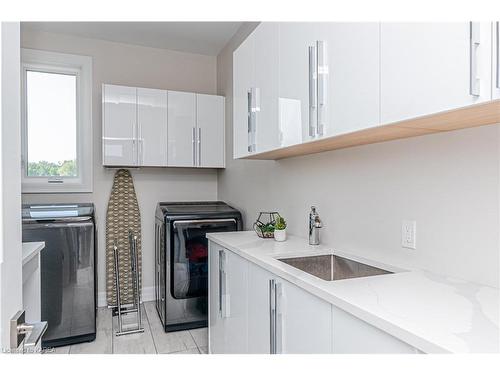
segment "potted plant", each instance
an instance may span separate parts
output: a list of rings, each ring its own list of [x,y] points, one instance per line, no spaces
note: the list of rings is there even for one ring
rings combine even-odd
[[[276,241],[281,242],[286,240],[286,230],[287,224],[284,218],[280,216],[277,219],[274,226],[274,237]]]

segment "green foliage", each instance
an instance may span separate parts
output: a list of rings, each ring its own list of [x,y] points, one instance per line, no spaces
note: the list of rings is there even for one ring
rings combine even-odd
[[[267,223],[269,224],[262,225],[261,228],[262,232],[265,233],[270,233],[274,232],[275,228],[273,224],[271,223]]]
[[[28,162],[28,176],[34,177],[39,176],[45,177],[60,176],[64,176],[73,177],[77,176],[76,160],[66,160],[61,162],[55,163],[46,161],[32,162]]]
[[[274,226],[275,229],[278,230],[282,230],[286,229],[287,224],[284,218],[280,216],[281,217],[278,217]]]

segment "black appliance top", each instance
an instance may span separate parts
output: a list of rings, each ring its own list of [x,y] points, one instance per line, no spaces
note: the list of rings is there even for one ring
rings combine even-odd
[[[94,205],[91,203],[79,203],[75,204],[22,204],[22,218],[24,221],[31,220],[51,220],[65,218],[94,216]]]
[[[205,214],[216,213],[225,213],[238,212],[238,211],[224,202],[220,201],[207,201],[205,202],[160,202],[158,205],[161,210],[165,213],[172,214]]]
[[[158,203],[157,210],[160,210],[162,216],[192,216],[190,215],[199,216],[214,216],[225,215],[229,216],[233,215],[238,217],[241,215],[239,211],[222,201],[209,201],[207,202],[162,202]]]

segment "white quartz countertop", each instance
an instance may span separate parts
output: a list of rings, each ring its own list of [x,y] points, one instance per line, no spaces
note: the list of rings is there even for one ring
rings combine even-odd
[[[305,238],[290,235],[286,242],[279,242],[269,239],[261,239],[252,231],[247,232],[231,232],[206,234],[209,239],[284,279],[302,288],[426,353],[480,353],[499,352],[499,289],[443,276],[420,270],[404,270],[391,264],[376,262],[366,256],[362,257],[335,250],[325,246],[310,246]],[[396,273],[383,275],[332,281],[325,281],[277,260],[277,258],[314,255],[333,254],[391,271]]]
[[[36,256],[45,246],[45,242],[23,242],[22,245],[22,262],[23,266]]]

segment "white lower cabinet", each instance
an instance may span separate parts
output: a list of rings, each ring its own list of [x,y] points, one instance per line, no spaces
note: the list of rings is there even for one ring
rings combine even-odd
[[[372,354],[376,353],[411,354],[418,353],[417,349],[403,342],[398,339],[336,307],[332,306],[333,320],[333,352],[340,354]]]
[[[210,353],[216,354],[231,353],[247,353],[247,282],[248,262],[241,257],[221,247],[210,242],[209,251],[210,256],[209,269],[209,325]]]
[[[282,307],[281,311],[283,328],[282,335],[282,347],[280,353],[293,354],[323,354],[332,352],[332,337],[331,333],[332,325],[332,305],[325,301],[286,281],[281,281],[282,285]]]
[[[234,353],[265,354],[312,354],[335,353],[418,353],[415,348],[342,310],[234,253],[210,241],[209,246],[209,352],[215,354]]]
[[[331,353],[332,347],[331,329],[332,325],[331,316],[331,305],[296,286],[278,277],[256,265],[249,263],[248,268],[248,353],[256,354],[283,353],[291,354],[310,353]]]

